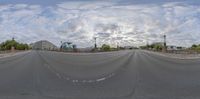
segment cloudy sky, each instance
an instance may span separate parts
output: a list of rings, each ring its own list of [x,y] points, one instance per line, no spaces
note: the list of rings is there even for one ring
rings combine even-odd
[[[200,0],[0,0],[0,42],[2,42],[13,37],[15,37],[17,41],[22,42],[29,43],[34,42],[40,40],[48,40],[59,46],[61,41],[69,41],[74,43],[78,45],[78,47],[88,47],[93,46],[93,37],[98,37],[97,41],[99,45],[105,43],[114,46],[118,43],[120,45],[125,45],[136,46],[143,45],[147,43],[158,42],[162,42],[162,37],[165,33],[167,36],[167,41],[168,45],[174,45],[189,46],[194,43],[200,44]]]

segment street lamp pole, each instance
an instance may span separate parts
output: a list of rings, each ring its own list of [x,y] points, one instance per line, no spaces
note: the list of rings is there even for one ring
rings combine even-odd
[[[162,36],[164,37],[164,41],[163,48],[163,52],[166,52],[166,47],[167,49],[166,42],[166,35]]]
[[[95,42],[94,46],[96,50],[97,48],[97,41],[96,43],[97,37],[94,37]]]
[[[164,45],[166,48],[166,35],[164,35]]]
[[[12,41],[13,40],[14,42],[15,38],[16,35],[15,34],[17,33],[13,33]]]
[[[15,52],[15,48],[13,44],[11,47],[11,52]],[[14,39],[15,36],[15,32],[12,38],[12,41],[15,41],[15,37]]]

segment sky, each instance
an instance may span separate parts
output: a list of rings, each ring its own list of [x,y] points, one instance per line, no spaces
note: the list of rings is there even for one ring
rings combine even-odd
[[[61,41],[73,42],[75,44],[79,47],[92,47],[94,44],[94,37],[97,37],[98,46],[101,46],[103,44],[109,44],[113,46],[119,45],[124,46],[138,46],[145,45],[148,43],[159,42],[163,42],[163,35],[167,35],[167,44],[172,45],[189,47],[193,44],[200,44],[200,0],[0,0],[0,43],[13,37],[18,41],[24,43],[32,43],[41,40],[47,40],[59,46]]]

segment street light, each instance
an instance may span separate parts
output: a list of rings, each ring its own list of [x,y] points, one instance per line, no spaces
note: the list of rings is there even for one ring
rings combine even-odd
[[[13,44],[11,47],[11,52],[15,52],[15,48]],[[12,41],[16,41],[15,40],[14,36],[15,38],[15,33],[12,34],[14,34],[12,38]]]
[[[164,35],[164,45],[166,48],[166,35]]]
[[[94,45],[95,49],[97,49],[97,41],[96,43],[97,37],[94,37],[95,42]]]
[[[166,52],[166,36],[165,33],[163,37],[164,37],[164,38],[163,51],[164,52]]]
[[[12,41],[16,40],[15,39],[16,33],[13,33]]]

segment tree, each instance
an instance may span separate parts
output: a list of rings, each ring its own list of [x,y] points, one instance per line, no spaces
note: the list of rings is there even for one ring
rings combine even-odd
[[[10,50],[12,48],[10,47],[15,47],[15,49],[18,43],[14,40],[8,40],[2,43],[1,44],[1,49],[6,50]]]
[[[13,40],[8,40],[0,44],[0,50],[11,50],[12,46],[13,47],[17,50],[22,50],[29,49],[29,48],[28,44],[18,43],[17,41]]]
[[[200,47],[199,45],[196,49],[200,51]]]
[[[199,45],[193,44],[190,49],[191,49],[195,51],[200,51],[200,43]]]
[[[192,48],[196,48],[197,46],[198,45],[194,44],[193,43]]]
[[[111,47],[109,45],[103,44],[101,48],[102,51],[111,51]]]
[[[158,51],[162,50],[162,46],[160,45],[154,45],[154,48]]]

